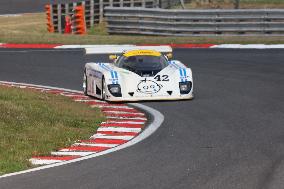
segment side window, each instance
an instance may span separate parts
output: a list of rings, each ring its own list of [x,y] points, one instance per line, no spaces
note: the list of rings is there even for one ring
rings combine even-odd
[[[116,61],[116,65],[121,68],[123,63],[123,56],[122,56],[118,57],[118,59]]]
[[[121,57],[122,56],[118,56],[114,62],[114,64],[118,65],[119,61]]]

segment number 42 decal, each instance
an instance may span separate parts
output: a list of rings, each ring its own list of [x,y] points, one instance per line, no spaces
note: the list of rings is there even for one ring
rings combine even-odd
[[[160,76],[162,75],[158,75],[153,78],[157,81],[169,81],[169,76],[168,75],[164,75]]]

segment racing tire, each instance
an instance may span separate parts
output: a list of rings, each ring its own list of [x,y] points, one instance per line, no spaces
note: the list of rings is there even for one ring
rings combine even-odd
[[[87,96],[88,96],[88,92],[87,94],[88,89],[88,85],[87,80],[86,71],[84,71],[83,82],[83,87],[84,95]]]
[[[106,89],[105,80],[103,76],[102,81],[102,87],[101,91],[102,89],[101,94],[101,99],[104,100],[105,100],[105,93]]]

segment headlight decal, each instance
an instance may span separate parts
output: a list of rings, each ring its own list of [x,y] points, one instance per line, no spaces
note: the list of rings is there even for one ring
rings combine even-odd
[[[179,70],[181,82],[183,82],[187,81],[187,76],[186,69],[182,68],[179,69]]]
[[[117,71],[111,71],[112,83],[113,84],[118,84],[118,75]]]

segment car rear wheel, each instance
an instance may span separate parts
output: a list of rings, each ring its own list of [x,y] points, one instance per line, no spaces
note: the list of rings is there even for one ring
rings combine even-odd
[[[83,87],[84,95],[88,96],[88,92],[87,94],[88,89],[87,86],[88,88],[87,78],[86,71],[84,71],[83,82]]]

